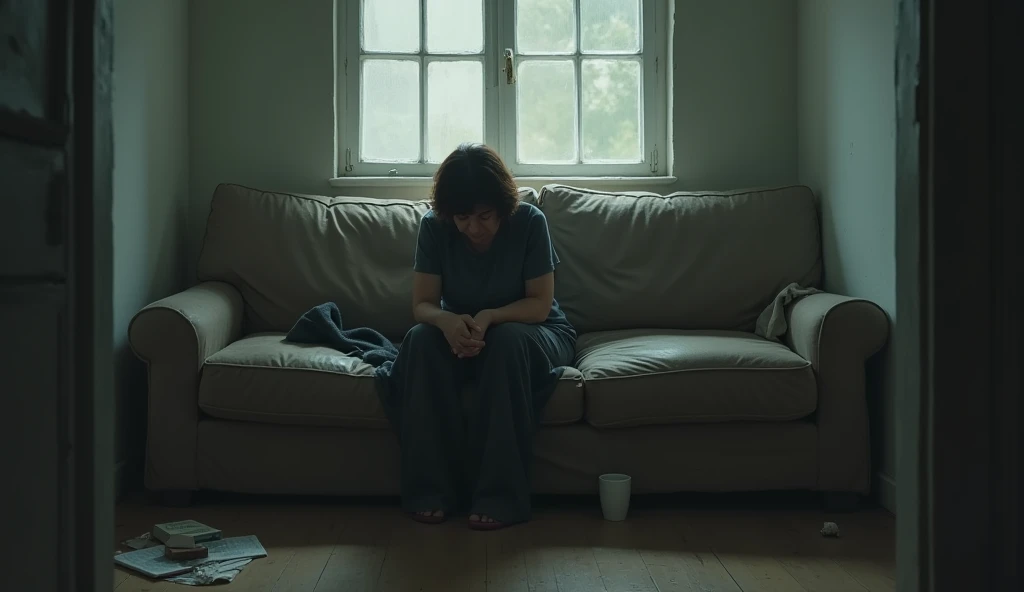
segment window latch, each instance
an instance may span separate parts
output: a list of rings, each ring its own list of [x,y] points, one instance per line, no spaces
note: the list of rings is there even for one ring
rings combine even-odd
[[[506,84],[511,85],[516,83],[514,64],[514,54],[512,48],[506,48],[504,51],[504,70],[506,77]]]

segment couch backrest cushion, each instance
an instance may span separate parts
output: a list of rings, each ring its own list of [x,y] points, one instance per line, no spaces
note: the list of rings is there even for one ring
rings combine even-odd
[[[412,268],[419,221],[428,208],[428,202],[351,197],[324,197],[262,191],[231,184],[221,184],[214,193],[198,268],[199,281],[214,280],[229,282],[240,290],[245,302],[245,332],[287,331],[307,309],[327,301],[337,302],[346,327],[370,327],[397,341],[414,325],[411,308]],[[536,193],[530,188],[520,192],[525,197]]]
[[[549,223],[550,231],[561,263],[556,272],[556,297],[572,323],[582,332],[631,328],[708,329],[753,330],[756,318],[782,288],[792,282],[817,287],[821,280],[821,256],[817,207],[812,191],[802,186],[752,191],[675,193],[665,196],[647,193],[606,193],[551,184],[543,188],[537,200]]]

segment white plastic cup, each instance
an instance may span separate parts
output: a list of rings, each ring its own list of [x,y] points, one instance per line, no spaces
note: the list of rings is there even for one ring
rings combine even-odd
[[[604,474],[599,477],[599,492],[602,511],[605,519],[611,521],[623,521],[627,517],[631,492],[631,476],[623,474]]]

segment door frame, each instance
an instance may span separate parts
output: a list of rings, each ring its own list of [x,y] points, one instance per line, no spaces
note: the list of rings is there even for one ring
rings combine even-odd
[[[114,528],[114,426],[112,310],[112,199],[113,135],[112,120],[113,0],[79,0],[72,3],[70,68],[72,137],[69,154],[71,164],[69,282],[72,306],[71,312],[71,432],[68,436],[73,460],[71,523],[73,535],[69,569],[72,576],[70,589],[105,591],[112,589],[111,546]]]
[[[1019,107],[1024,101],[1019,83],[1011,79],[1024,48],[1019,33],[1024,22],[1021,2],[1002,0],[955,3],[932,0],[899,0],[897,36],[897,334],[899,375],[897,453],[897,589],[903,591],[1002,590],[1021,589],[1021,515],[1022,413],[1022,330],[1020,279],[1024,279],[1020,233],[1024,121]]]

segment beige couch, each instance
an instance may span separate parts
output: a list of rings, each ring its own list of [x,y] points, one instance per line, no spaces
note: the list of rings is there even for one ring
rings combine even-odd
[[[556,296],[580,334],[575,369],[566,372],[545,412],[535,443],[534,488],[539,493],[594,493],[599,473],[631,473],[635,492],[793,490],[868,493],[871,478],[864,364],[886,341],[889,323],[880,308],[867,301],[826,293],[810,295],[785,308],[789,330],[779,343],[753,335],[756,318],[786,285],[818,286],[823,272],[815,196],[804,186],[724,193],[608,194],[550,185],[539,193],[523,189],[523,198],[544,210],[561,262],[556,273]],[[338,303],[347,327],[371,326],[397,342],[413,324],[410,305],[411,267],[418,221],[428,207],[424,202],[291,195],[222,184],[215,192],[198,267],[199,285],[150,305],[136,315],[129,330],[133,349],[148,365],[149,400],[145,484],[156,491],[206,489],[262,493],[397,494],[399,449],[376,398],[370,366],[329,349],[283,343],[283,333],[308,308],[328,300]]]

